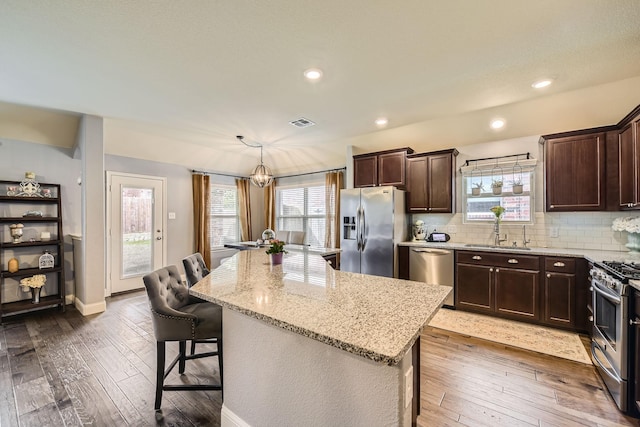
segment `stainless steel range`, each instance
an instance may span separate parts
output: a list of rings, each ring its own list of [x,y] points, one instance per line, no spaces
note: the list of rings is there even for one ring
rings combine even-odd
[[[628,284],[629,279],[640,279],[640,264],[607,261],[595,265],[590,271],[593,297],[592,303],[593,317],[591,352],[593,361],[615,402],[622,411],[628,412],[628,384],[630,367],[629,358],[629,297],[631,290]]]

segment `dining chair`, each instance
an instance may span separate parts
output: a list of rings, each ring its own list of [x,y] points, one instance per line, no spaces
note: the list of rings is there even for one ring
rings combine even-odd
[[[202,256],[199,252],[193,254],[186,257],[182,260],[186,276],[187,285],[189,289],[200,280],[208,275],[210,271],[207,267]],[[216,343],[216,339],[194,340],[191,341],[191,355],[195,354],[196,344],[199,343]]]
[[[302,231],[290,231],[289,234],[289,239],[287,243],[294,244],[303,245],[305,239],[306,233]]]
[[[275,239],[278,240],[282,241],[286,243],[288,242],[289,238],[290,232],[286,230],[280,230],[276,232]]]
[[[204,302],[189,295],[188,288],[182,283],[180,275],[176,266],[172,265],[157,270],[144,276],[143,280],[149,299],[157,351],[155,411],[160,409],[163,391],[191,390],[223,390],[222,316],[222,308],[216,304]],[[181,374],[185,373],[185,361],[211,356],[217,356],[220,376],[220,384],[184,384],[168,385],[163,382],[177,363]],[[212,339],[217,339],[217,351],[186,355],[186,340]],[[179,353],[165,371],[166,342],[179,341]]]

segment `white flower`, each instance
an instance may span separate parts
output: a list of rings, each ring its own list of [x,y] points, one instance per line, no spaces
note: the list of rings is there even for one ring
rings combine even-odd
[[[620,218],[616,218],[613,220],[612,227],[613,231],[626,231],[630,233],[640,233],[640,217],[622,217]]]
[[[45,285],[46,281],[46,276],[41,274],[37,275],[30,277],[21,279],[20,284],[22,287],[24,292],[28,292],[32,288],[39,288]]]

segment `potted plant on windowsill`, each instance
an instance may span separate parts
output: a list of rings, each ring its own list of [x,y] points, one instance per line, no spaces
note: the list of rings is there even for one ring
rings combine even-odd
[[[483,183],[481,182],[477,182],[472,184],[472,196],[477,196],[481,195],[482,191],[484,188]]]
[[[523,192],[523,185],[520,179],[517,179],[513,181],[512,188],[513,194],[522,194]]]
[[[274,265],[282,264],[283,256],[287,252],[284,248],[285,242],[275,239],[270,240],[270,245],[266,253],[266,254],[270,255],[271,264]]]
[[[494,195],[499,195],[502,193],[503,181],[501,180],[493,180],[492,183],[492,191]]]

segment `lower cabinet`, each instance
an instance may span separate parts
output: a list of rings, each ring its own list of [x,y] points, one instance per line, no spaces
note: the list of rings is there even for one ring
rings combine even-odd
[[[328,264],[334,269],[339,270],[338,259],[338,258],[337,254],[331,254],[329,255],[323,255],[323,257]]]
[[[543,323],[555,326],[574,328],[576,324],[576,268],[575,259],[555,257],[545,257],[545,271],[543,284],[544,300],[544,308]]]
[[[522,320],[538,321],[540,317],[539,301],[540,277],[540,261],[538,256],[514,254],[458,251],[456,255],[457,259],[456,308],[464,310],[497,315]]]

